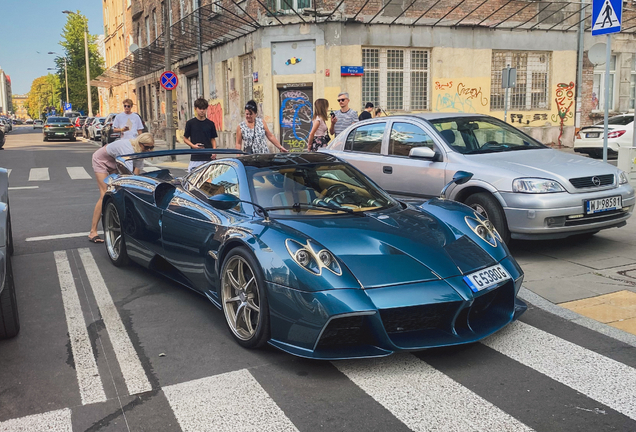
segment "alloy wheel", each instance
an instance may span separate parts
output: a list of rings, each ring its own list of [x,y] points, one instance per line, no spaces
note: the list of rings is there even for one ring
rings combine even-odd
[[[113,260],[117,260],[121,254],[122,238],[122,231],[119,216],[115,206],[111,202],[107,208],[105,220],[106,220],[105,233],[107,249],[109,254]]]
[[[230,328],[236,337],[244,341],[250,340],[257,333],[260,316],[260,298],[258,286],[254,271],[243,257],[236,255],[231,257],[226,266],[222,278],[222,292],[223,306],[226,318]]]

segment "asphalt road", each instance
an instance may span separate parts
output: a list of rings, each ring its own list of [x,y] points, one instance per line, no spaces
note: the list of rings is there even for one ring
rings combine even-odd
[[[320,362],[299,359],[270,348],[254,351],[242,349],[232,340],[221,312],[204,298],[135,265],[119,269],[111,265],[104,246],[89,243],[86,236],[98,190],[91,167],[91,155],[97,147],[87,142],[42,142],[40,132],[21,126],[7,137],[6,150],[0,151],[0,166],[10,168],[10,192],[15,246],[14,269],[22,328],[17,338],[0,342],[0,431],[315,431],[470,431],[636,431],[636,344],[616,340],[532,305],[520,321],[480,343],[371,360]]]

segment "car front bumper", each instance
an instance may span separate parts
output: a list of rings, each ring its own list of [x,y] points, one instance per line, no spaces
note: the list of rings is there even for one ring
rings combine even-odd
[[[462,290],[453,288],[457,284],[465,284],[462,276],[436,281],[368,289],[338,289],[316,292],[300,291],[267,281],[268,304],[270,309],[271,345],[297,356],[315,359],[330,360],[386,356],[398,351],[411,351],[476,342],[496,332],[520,316],[528,308],[516,295],[524,277],[510,259],[506,258],[501,262],[509,272],[512,278],[504,283],[466,298],[461,294]]]
[[[569,193],[537,194],[526,194],[502,192],[500,196],[505,202],[504,210],[512,238],[526,240],[554,239],[563,238],[573,235],[587,233],[609,228],[623,226],[632,214],[636,200],[633,188],[627,184],[602,191],[575,194]],[[622,209],[587,215],[584,207],[586,200],[606,198],[620,195],[622,198]]]

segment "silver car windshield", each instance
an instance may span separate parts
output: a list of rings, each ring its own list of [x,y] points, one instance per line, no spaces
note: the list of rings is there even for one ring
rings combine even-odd
[[[519,150],[542,149],[547,147],[513,127],[494,118],[476,117],[460,117],[456,118],[446,118],[430,121],[452,149],[463,154],[478,154]]]

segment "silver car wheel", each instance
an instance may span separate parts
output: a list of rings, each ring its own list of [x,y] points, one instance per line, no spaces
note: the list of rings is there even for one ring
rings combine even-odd
[[[121,252],[122,238],[122,231],[119,216],[115,206],[111,202],[107,207],[105,218],[105,234],[107,250],[112,260],[116,261],[119,257]]]
[[[241,340],[246,341],[250,339],[257,333],[260,315],[260,302],[259,291],[254,271],[243,257],[235,254],[224,267],[221,284],[223,306],[227,322],[234,335]]]

